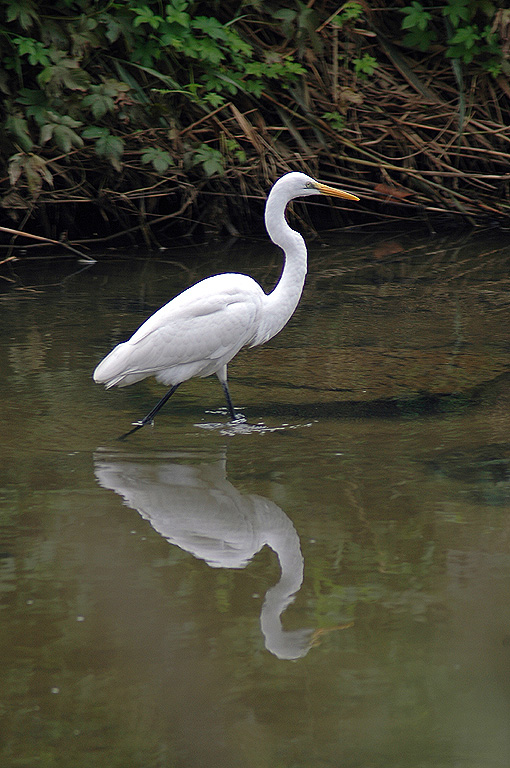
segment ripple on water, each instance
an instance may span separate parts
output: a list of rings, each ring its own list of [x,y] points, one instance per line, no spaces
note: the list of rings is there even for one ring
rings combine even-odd
[[[240,416],[239,418],[228,423],[222,422],[213,422],[197,423],[193,426],[210,431],[216,431],[220,434],[229,436],[238,435],[251,435],[257,433],[261,434],[285,431],[311,427],[313,422],[300,423],[296,424],[284,423],[276,425],[270,426],[263,422],[259,422],[255,424],[248,423],[244,416]],[[221,414],[221,411],[207,411],[208,414]]]

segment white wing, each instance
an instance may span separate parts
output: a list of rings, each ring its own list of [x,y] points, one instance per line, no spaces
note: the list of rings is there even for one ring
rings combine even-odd
[[[128,385],[152,375],[166,385],[176,384],[195,376],[206,376],[219,370],[232,359],[239,350],[254,339],[260,321],[265,294],[257,283],[250,277],[238,274],[224,274],[208,278],[186,290],[156,312],[141,326],[129,340],[119,345],[99,364],[94,372],[94,381],[105,383],[107,387]]]

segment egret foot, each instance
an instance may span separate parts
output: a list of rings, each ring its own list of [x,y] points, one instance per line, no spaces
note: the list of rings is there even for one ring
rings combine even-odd
[[[120,442],[121,441],[125,439],[132,434],[137,431],[145,425],[146,424],[141,421],[133,423],[133,428],[128,431],[117,438]]]

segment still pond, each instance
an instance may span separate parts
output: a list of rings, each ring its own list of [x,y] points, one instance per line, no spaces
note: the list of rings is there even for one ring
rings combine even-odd
[[[247,421],[231,425],[216,377],[186,382],[149,426],[120,443],[116,438],[153,406],[165,390],[152,379],[122,390],[106,391],[92,382],[91,371],[114,344],[126,339],[151,312],[196,280],[219,271],[247,271],[269,290],[280,274],[280,253],[266,243],[218,242],[206,249],[190,247],[154,253],[103,253],[88,267],[67,256],[56,261],[21,260],[3,268],[0,301],[0,763],[4,768],[489,768],[510,766],[510,235],[418,239],[401,233],[387,238],[335,237],[309,242],[310,266],[303,299],[288,326],[265,346],[242,351],[228,368],[232,399]]]

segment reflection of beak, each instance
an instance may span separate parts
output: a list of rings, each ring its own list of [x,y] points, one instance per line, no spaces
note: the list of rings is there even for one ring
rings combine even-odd
[[[353,621],[348,623],[328,628],[318,628],[313,632],[311,642],[311,646],[316,646],[320,644],[322,636],[329,633],[334,631],[347,629],[355,625]]]
[[[331,196],[338,197],[349,200],[358,201],[359,199],[358,197],[352,194],[339,189],[334,188],[318,182],[315,185],[317,190],[321,193]]]

